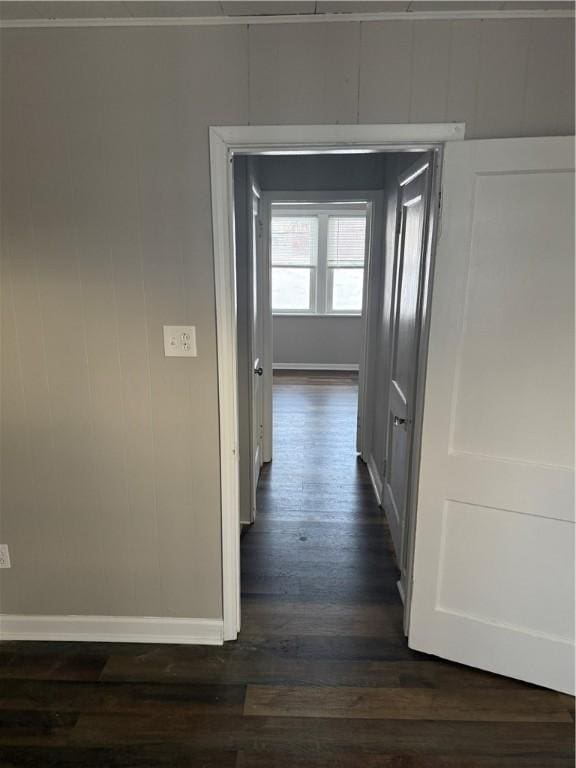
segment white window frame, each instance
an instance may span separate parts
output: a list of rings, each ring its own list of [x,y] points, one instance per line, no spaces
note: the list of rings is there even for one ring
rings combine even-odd
[[[311,275],[309,291],[309,299],[308,308],[304,309],[281,309],[277,311],[273,311],[273,315],[311,315],[315,314],[314,308],[317,306],[318,286],[318,275],[320,252],[320,222],[318,219],[318,229],[316,263],[308,265],[273,264],[270,252],[270,258],[271,271],[275,268],[284,268],[309,270]],[[271,226],[272,216],[298,217],[313,216],[317,215],[314,211],[291,208],[278,213],[273,211],[266,224],[270,233],[269,240],[271,249]]]
[[[269,204],[266,209],[270,212],[265,226],[270,231],[272,217],[313,215],[318,217],[318,246],[317,259],[310,288],[310,305],[308,310],[273,310],[273,316],[310,316],[329,317],[338,316],[361,317],[364,310],[364,289],[361,310],[333,310],[332,305],[332,291],[334,268],[329,268],[327,263],[328,231],[328,218],[333,215],[362,217],[366,219],[366,233],[363,268],[365,281],[372,222],[372,201],[369,193],[343,193],[274,192],[265,194],[269,198]],[[317,199],[318,195],[325,196],[325,202]],[[272,258],[270,253],[270,262],[273,269]],[[350,267],[338,267],[338,269],[346,269]],[[287,195],[290,199],[282,199]]]
[[[324,261],[326,272],[325,283],[326,287],[325,296],[325,309],[327,315],[360,316],[364,313],[365,304],[364,287],[371,235],[371,230],[372,220],[370,203],[366,203],[363,207],[359,205],[349,209],[338,209],[335,211],[331,208],[325,216],[325,226],[326,230],[324,243],[325,249],[325,261]],[[341,216],[352,217],[360,217],[365,218],[366,222],[364,250],[364,258],[362,266],[363,274],[363,280],[362,301],[360,311],[354,310],[334,310],[332,303],[333,301],[333,284],[334,274],[336,269],[358,269],[359,267],[342,266],[334,267],[328,267],[328,219],[335,213]]]

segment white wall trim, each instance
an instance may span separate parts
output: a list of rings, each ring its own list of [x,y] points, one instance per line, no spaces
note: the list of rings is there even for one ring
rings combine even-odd
[[[223,621],[219,619],[202,619],[146,617],[87,616],[75,615],[15,615],[1,614],[0,619],[0,640],[74,641],[189,644],[208,645],[221,645],[223,641]]]
[[[366,464],[369,475],[379,506],[382,506],[383,481],[378,470],[375,460],[372,454],[367,457]]]
[[[50,18],[8,19],[0,20],[0,28],[135,27],[250,25],[321,23],[340,23],[382,21],[449,20],[506,19],[510,20],[564,18],[574,18],[574,11],[570,10],[521,9],[517,10],[468,11],[464,10],[444,11],[406,11],[373,13],[301,14],[270,16],[218,16],[196,17],[121,17],[99,18]]]
[[[359,371],[359,364],[351,363],[342,364],[342,363],[333,364],[329,363],[273,363],[273,370],[291,370],[314,371]]]
[[[446,142],[464,139],[465,125],[461,123],[436,124],[273,126],[210,126],[210,160],[217,338],[220,442],[222,538],[223,640],[235,640],[240,628],[240,530],[238,420],[236,278],[233,220],[234,207],[232,161],[235,153],[264,154],[270,150],[302,149],[318,153],[369,147],[378,151],[406,150],[426,146],[433,149]]]
[[[219,399],[221,507],[223,640],[235,640],[240,627],[240,522],[239,449],[237,353],[236,271],[234,241],[234,209],[232,155],[231,150],[218,131],[210,127],[210,159],[217,339],[217,356]]]
[[[418,150],[433,149],[441,142],[465,139],[465,123],[409,123],[407,124],[352,124],[259,126],[215,126],[210,128],[211,133],[218,136],[231,150],[259,154],[285,154],[293,150],[299,150],[304,153],[343,152],[350,148],[386,152],[395,152],[406,148],[406,143],[416,146]]]

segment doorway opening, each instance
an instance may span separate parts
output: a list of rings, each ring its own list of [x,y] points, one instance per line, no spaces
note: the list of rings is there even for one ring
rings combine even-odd
[[[265,370],[272,367],[270,353],[256,366],[242,366],[238,332],[243,319],[237,314],[236,286],[237,278],[235,244],[235,223],[256,222],[254,200],[259,195],[252,185],[245,201],[251,213],[239,217],[234,187],[233,158],[240,156],[255,157],[285,155],[367,155],[397,153],[407,156],[427,153],[430,177],[426,234],[423,240],[427,256],[427,273],[431,264],[442,151],[446,142],[462,140],[465,127],[461,124],[444,125],[370,126],[224,127],[210,128],[212,199],[214,238],[218,349],[218,371],[220,422],[223,575],[223,635],[225,640],[236,639],[240,626],[240,479],[246,475],[242,468],[240,438],[242,431],[239,403],[253,385],[243,391],[242,375],[265,379]],[[414,418],[397,424],[411,433],[410,441],[404,441],[405,457],[410,460],[415,449],[423,399],[422,387],[419,383],[414,396]],[[422,289],[417,296],[422,311],[416,334],[418,341],[418,366],[422,365],[426,334],[429,281],[427,276],[418,282]],[[359,373],[360,385],[359,430],[368,421],[363,412],[367,387],[363,375],[362,359],[370,359],[370,331],[365,336]],[[367,460],[368,471],[377,493],[380,497],[385,487],[384,481],[378,482],[376,463],[364,455],[363,445],[359,453]],[[264,336],[261,349],[269,351],[271,324],[264,323]],[[381,308],[366,312],[366,324],[376,323]],[[265,407],[271,408],[272,403],[265,393],[272,388],[262,387],[261,397]],[[409,488],[414,483],[414,463],[406,475],[406,484]],[[380,280],[369,274],[365,282],[369,287],[380,285]],[[261,274],[265,284],[270,269],[252,271],[253,275]],[[395,237],[396,227],[385,226],[385,231]],[[262,456],[266,456],[266,434],[264,430]],[[270,285],[263,285],[264,296],[270,296]],[[254,242],[254,229],[245,235]],[[383,219],[387,222],[389,211],[385,209]],[[410,597],[407,593],[405,605],[409,605]],[[421,170],[415,169],[412,174],[420,175]],[[261,366],[263,376],[257,375]]]
[[[233,160],[235,220],[235,259],[237,315],[240,522],[243,526],[243,592],[246,599],[269,588],[297,594],[315,594],[316,577],[326,564],[321,558],[337,558],[346,526],[364,520],[374,527],[372,540],[381,546],[380,558],[389,576],[395,560],[399,570],[398,583],[403,600],[407,591],[410,482],[414,458],[418,359],[425,319],[422,310],[431,262],[432,233],[429,223],[441,149],[409,146],[394,151],[262,156],[240,153]],[[273,552],[261,547],[263,531],[275,544],[287,570],[283,579],[262,564]],[[347,593],[357,581],[358,563],[348,562],[348,580],[340,578],[340,589]],[[333,551],[317,545],[327,536],[334,542]],[[326,589],[317,596],[328,604],[331,594]],[[316,558],[315,570],[311,564],[298,561]],[[387,530],[393,535],[386,553]],[[300,570],[297,585],[292,575]]]

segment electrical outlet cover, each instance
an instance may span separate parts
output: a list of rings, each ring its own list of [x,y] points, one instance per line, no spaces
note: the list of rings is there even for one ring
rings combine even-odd
[[[195,326],[163,326],[164,338],[164,350],[165,356],[188,357],[197,357],[196,338],[196,331]]]
[[[11,566],[10,560],[9,549],[7,544],[0,544],[0,568],[10,568]]]

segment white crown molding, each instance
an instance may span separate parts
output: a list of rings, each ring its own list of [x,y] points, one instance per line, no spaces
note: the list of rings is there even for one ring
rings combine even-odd
[[[312,23],[336,23],[382,21],[443,20],[526,19],[575,18],[575,12],[571,10],[537,10],[524,9],[516,11],[512,10],[492,11],[422,11],[382,12],[378,13],[300,14],[276,16],[168,17],[61,18],[6,19],[0,21],[0,28],[29,28],[120,27],[195,26],[293,24]]]
[[[151,617],[80,616],[82,615],[14,615],[2,614],[0,618],[0,640],[70,641],[192,644],[205,645],[223,645],[223,620]]]

